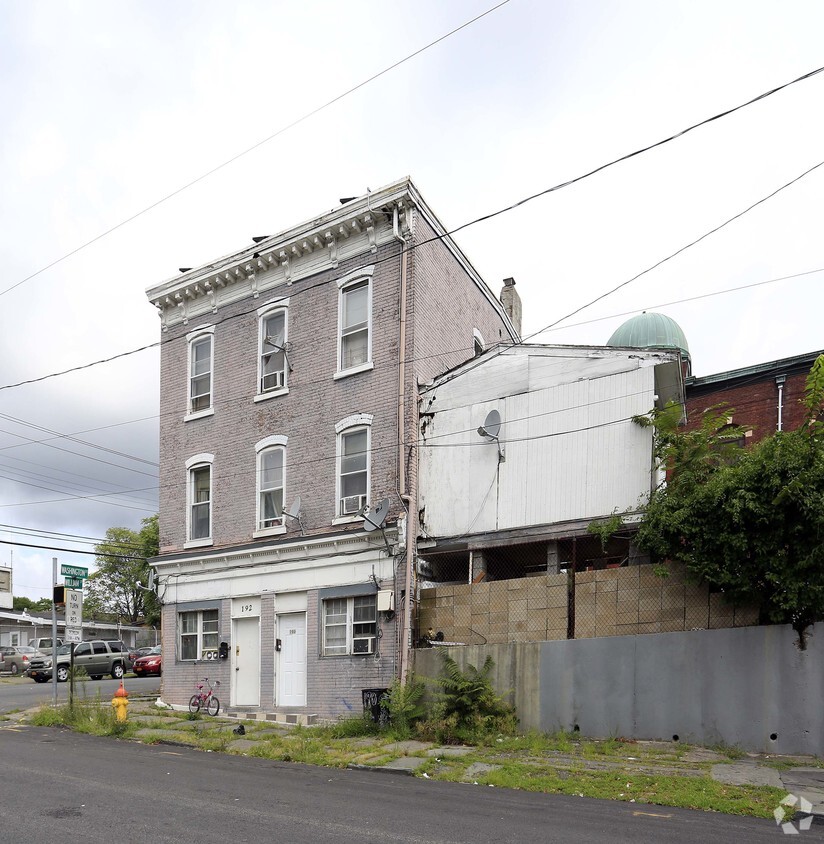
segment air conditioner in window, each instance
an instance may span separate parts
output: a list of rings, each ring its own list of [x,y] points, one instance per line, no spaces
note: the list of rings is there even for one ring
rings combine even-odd
[[[366,494],[360,495],[348,496],[341,499],[341,515],[352,515],[357,513],[366,506]]]
[[[357,638],[357,637],[353,639],[353,654],[370,654],[374,653],[375,647],[375,637],[363,637]]]
[[[266,391],[283,388],[285,385],[285,371],[281,370],[275,372],[269,373],[263,376],[262,381],[262,390]]]

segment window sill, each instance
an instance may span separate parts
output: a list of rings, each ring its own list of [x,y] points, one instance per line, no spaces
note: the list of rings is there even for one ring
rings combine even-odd
[[[254,396],[253,401],[257,403],[285,395],[289,393],[288,387],[284,387],[270,392],[258,394]]]
[[[337,517],[332,520],[332,525],[350,524],[359,522],[363,520],[363,516],[357,515],[350,515]]]
[[[253,538],[258,538],[270,536],[282,535],[286,533],[288,528],[284,525],[274,527],[256,530],[252,534]]]
[[[340,370],[333,375],[333,379],[337,380],[374,369],[374,364],[371,360],[363,364],[344,370]]]
[[[191,540],[184,542],[184,549],[189,549],[194,548],[205,547],[213,545],[213,541],[211,537],[208,538]]]
[[[214,415],[214,408],[210,408],[205,410],[204,410],[186,414],[184,417],[183,421],[186,422],[192,421],[197,419],[209,417]]]

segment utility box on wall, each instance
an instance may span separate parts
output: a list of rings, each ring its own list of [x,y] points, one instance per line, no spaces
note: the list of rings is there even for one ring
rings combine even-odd
[[[394,592],[390,590],[382,590],[377,593],[377,612],[387,612],[394,611]]]

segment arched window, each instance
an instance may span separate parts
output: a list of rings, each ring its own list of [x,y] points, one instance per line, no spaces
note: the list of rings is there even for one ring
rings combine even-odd
[[[187,391],[187,419],[213,414],[213,373],[214,351],[214,326],[203,326],[187,335],[188,347],[188,363],[189,373]]]
[[[287,391],[289,366],[287,348],[288,311],[286,305],[289,300],[278,302],[260,309],[258,313],[260,317],[258,370],[258,396],[276,395]]]
[[[477,357],[485,351],[486,345],[482,336],[479,330],[476,327],[473,331],[473,356]]]
[[[210,544],[212,541],[212,465],[215,457],[211,454],[202,453],[195,456],[186,461],[187,477],[187,547]]]
[[[257,532],[267,532],[274,531],[284,526],[283,514],[285,495],[286,451],[287,437],[276,435],[262,440],[256,444],[257,458]]]
[[[338,363],[335,377],[342,377],[373,368],[372,357],[372,277],[373,267],[368,267],[338,280],[339,292],[338,345]]]
[[[370,486],[370,443],[372,416],[368,414],[355,414],[337,423],[337,500],[336,519],[350,519],[358,516],[368,502]]]

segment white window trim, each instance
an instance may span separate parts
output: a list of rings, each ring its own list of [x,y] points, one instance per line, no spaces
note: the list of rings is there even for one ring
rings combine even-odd
[[[210,453],[201,453],[188,458],[185,463],[186,475],[185,481],[186,495],[186,540],[183,547],[187,549],[209,546],[213,544],[214,519],[214,474],[213,469],[214,455]],[[210,501],[209,520],[210,536],[201,538],[191,539],[192,479],[192,469],[206,465],[210,467]]]
[[[285,495],[287,487],[287,452],[288,437],[283,435],[273,435],[260,440],[255,444],[256,458],[256,518],[255,523],[256,527],[252,534],[254,538],[285,534],[288,530],[284,519],[282,524],[266,528],[261,528],[260,496],[261,490],[261,472],[260,457],[263,451],[275,447],[280,447],[284,448],[283,477],[284,505],[285,507]]]
[[[322,658],[363,657],[374,656],[378,646],[378,634],[379,630],[377,604],[376,595],[375,622],[375,645],[372,653],[354,653],[353,635],[354,619],[354,600],[358,597],[371,597],[371,593],[362,595],[348,596],[337,598],[326,598],[321,601],[321,627],[322,645],[321,654]],[[333,600],[346,600],[346,653],[327,653],[326,634],[327,630],[326,621],[326,602]]]
[[[268,400],[280,396],[288,394],[289,368],[288,353],[284,353],[284,386],[275,390],[261,392],[262,374],[262,362],[263,328],[264,319],[278,311],[284,311],[284,350],[288,343],[289,323],[289,315],[288,310],[289,298],[284,298],[272,302],[257,309],[258,321],[257,379],[256,395],[253,400],[257,402]]]
[[[473,332],[473,354],[475,354],[475,350],[474,346],[476,341],[480,344],[481,348],[481,354],[486,351],[486,344],[482,335],[478,329],[474,327]]]
[[[203,612],[207,612],[211,609],[204,609],[202,610],[179,610],[177,614],[177,624],[176,628],[177,638],[177,661],[193,663],[200,661],[203,650]],[[183,635],[182,630],[181,616],[188,613],[196,613],[198,617],[197,632],[197,640],[196,655],[193,659],[191,658],[184,659],[182,655],[183,651],[182,640]],[[216,631],[218,640],[220,639],[220,611],[218,608],[218,630]],[[190,636],[195,634],[184,634]],[[214,650],[219,650],[217,646]]]
[[[337,280],[339,292],[338,297],[337,350],[336,372],[332,376],[336,380],[374,369],[372,353],[373,329],[372,309],[373,293],[373,282],[374,264],[370,266],[357,270]],[[368,298],[367,315],[367,359],[364,363],[345,369],[341,369],[342,351],[342,335],[343,297],[347,288],[356,284],[363,280],[367,281]]]
[[[214,362],[215,340],[215,325],[204,325],[186,334],[187,347],[186,392],[185,406],[187,410],[184,416],[184,422],[190,421],[214,415],[215,389],[215,373]],[[210,407],[199,411],[191,411],[191,372],[193,343],[205,335],[211,335],[210,366]]]
[[[340,515],[339,510],[341,495],[341,468],[343,435],[355,429],[365,429],[367,433],[366,464],[366,493],[367,505],[371,499],[371,427],[373,418],[372,414],[359,413],[350,415],[336,423],[336,480],[333,525],[352,523],[359,521],[361,517],[357,515]]]

